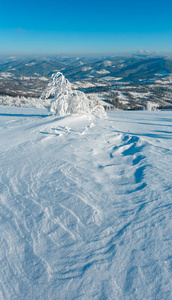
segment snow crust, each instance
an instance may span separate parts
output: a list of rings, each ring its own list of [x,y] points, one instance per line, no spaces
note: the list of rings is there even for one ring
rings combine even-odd
[[[73,91],[71,83],[64,77],[64,76],[61,72],[57,72],[57,73],[52,75],[52,79],[53,79],[52,83],[49,84],[47,89],[41,96],[41,101],[45,101],[44,102],[48,99],[50,99],[50,113],[54,115],[58,114],[62,116],[69,114],[90,114],[98,116],[102,118],[102,117],[106,117],[106,114],[104,109],[103,106],[99,105],[96,104],[96,101],[90,101],[84,93],[80,91],[74,90]]]
[[[108,112],[108,118],[103,120],[99,118],[90,119],[85,115],[49,116],[46,109],[6,107],[0,106],[0,254],[0,299],[35,300],[80,299],[84,300],[115,299],[125,300],[138,299],[172,299],[172,224],[171,220],[172,212],[172,130],[172,113],[155,111],[129,112]]]

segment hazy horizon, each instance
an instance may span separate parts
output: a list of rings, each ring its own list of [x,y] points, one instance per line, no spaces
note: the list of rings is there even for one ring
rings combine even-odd
[[[172,52],[164,52],[166,51],[161,52],[157,51],[157,52],[144,53],[140,53],[139,50],[135,52],[124,52],[104,53],[69,53],[64,53],[66,52],[58,53],[13,53],[15,52],[7,53],[1,53],[0,51],[0,58],[3,59],[10,59],[14,60],[22,58],[27,59],[27,58],[40,59],[44,58],[44,57],[48,59],[67,57],[76,58],[80,59],[85,57],[96,58],[105,58],[129,57],[135,56],[142,57],[172,57]]]

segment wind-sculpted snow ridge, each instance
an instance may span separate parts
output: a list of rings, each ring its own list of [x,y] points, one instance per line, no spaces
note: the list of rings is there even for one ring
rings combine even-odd
[[[71,84],[64,76],[61,72],[57,72],[57,73],[52,75],[53,81],[48,85],[48,89],[42,94],[40,99],[44,102],[48,99],[50,99],[50,113],[54,115],[58,114],[62,116],[69,114],[92,114],[102,118],[102,117],[106,117],[105,108],[104,110],[103,106],[97,104],[96,101],[90,100],[87,97],[83,92],[75,90],[73,90]]]
[[[108,112],[108,118],[104,120],[97,118],[92,119],[84,115],[69,115],[65,117],[47,116],[46,109],[6,107],[0,107],[0,274],[0,299],[5,300],[76,300],[134,300],[172,300],[172,224],[171,220],[172,210],[172,116],[170,111]]]

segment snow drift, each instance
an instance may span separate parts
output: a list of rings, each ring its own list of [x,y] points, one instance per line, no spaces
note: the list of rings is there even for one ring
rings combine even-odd
[[[52,75],[52,81],[48,86],[47,90],[46,91],[42,93],[40,99],[45,103],[48,98],[50,101],[50,113],[54,115],[58,113],[59,115],[63,116],[69,114],[92,114],[101,117],[106,117],[106,115],[105,110],[103,106],[97,104],[96,101],[88,99],[86,95],[82,92],[81,91],[73,90],[71,84],[64,76],[61,72],[57,72],[57,73]]]
[[[6,107],[0,106],[0,273],[0,300],[77,300],[148,300],[172,300],[172,224],[171,220],[172,212],[172,116],[171,111],[149,111],[131,112],[124,111],[108,112],[108,118],[104,120],[97,118],[93,120],[84,115],[69,115],[63,118],[48,116],[46,109]]]

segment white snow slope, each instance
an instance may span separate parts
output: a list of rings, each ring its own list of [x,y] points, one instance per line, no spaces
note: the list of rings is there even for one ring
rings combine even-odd
[[[85,116],[69,115],[65,117],[47,116],[47,111],[43,109],[34,109],[7,107],[0,106],[0,247],[0,299],[26,299],[57,300],[86,299],[172,299],[172,135],[172,112],[110,112],[107,119],[89,118]]]

